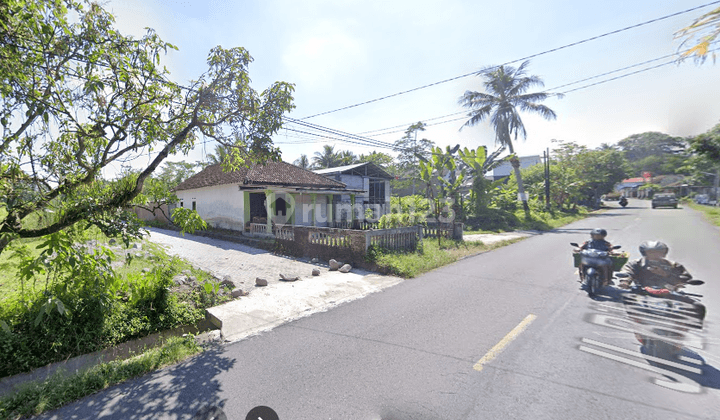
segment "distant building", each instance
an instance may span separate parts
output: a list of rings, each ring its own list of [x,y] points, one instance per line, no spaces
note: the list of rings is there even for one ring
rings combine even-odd
[[[638,188],[645,184],[645,179],[641,177],[637,177],[633,178],[630,178],[623,180],[619,183],[615,185],[615,191],[620,192],[622,196],[629,197],[638,197]]]
[[[486,179],[496,180],[504,178],[510,176],[513,172],[513,168],[510,162],[506,161],[499,165],[490,173],[486,174]],[[538,155],[519,157],[520,165],[520,169],[523,169],[542,163],[542,158]]]
[[[370,208],[373,212],[373,217],[378,218],[390,211],[390,199],[391,193],[390,180],[394,178],[382,168],[371,162],[363,162],[358,164],[315,170],[313,172],[344,184],[350,189],[363,191],[354,195],[356,204],[362,204],[363,210]],[[333,204],[351,204],[351,193],[334,196]],[[339,214],[337,220],[349,220],[351,215]],[[362,218],[363,214],[355,214],[356,219]]]

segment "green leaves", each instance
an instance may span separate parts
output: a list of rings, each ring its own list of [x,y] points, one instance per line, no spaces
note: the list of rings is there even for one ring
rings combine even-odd
[[[181,228],[181,234],[188,232],[192,234],[197,230],[203,230],[207,228],[207,224],[199,215],[196,211],[181,207],[173,209],[172,216],[173,223]]]
[[[33,323],[34,326],[36,327],[42,322],[43,318],[50,315],[55,310],[59,315],[64,316],[67,312],[64,305],[60,299],[53,297],[47,299],[47,301],[41,305]]]
[[[293,109],[294,84],[278,81],[260,93],[250,86],[249,65],[253,59],[245,48],[213,48],[207,59],[208,68],[188,90],[169,80],[167,70],[161,66],[162,54],[176,47],[161,40],[152,29],[139,39],[121,34],[114,26],[114,17],[99,5],[86,0],[75,2],[6,0],[0,8],[0,19],[5,37],[0,45],[3,64],[0,68],[0,122],[4,131],[0,140],[0,160],[3,166],[4,177],[0,181],[0,198],[8,213],[0,223],[0,234],[10,239],[40,237],[88,220],[110,236],[122,235],[124,240],[140,235],[139,225],[124,209],[137,197],[140,204],[175,200],[168,184],[164,190],[148,179],[171,154],[190,153],[200,136],[214,139],[231,150],[223,164],[228,170],[257,163],[280,160],[280,150],[272,144],[272,136],[282,127],[283,115]],[[122,175],[114,181],[103,179],[108,169],[146,154],[149,162],[136,173]],[[54,212],[40,227],[25,222],[30,214]],[[199,220],[180,214],[179,218],[189,231],[203,227]],[[20,168],[18,162],[32,162],[32,167]],[[0,253],[8,242],[0,241]]]

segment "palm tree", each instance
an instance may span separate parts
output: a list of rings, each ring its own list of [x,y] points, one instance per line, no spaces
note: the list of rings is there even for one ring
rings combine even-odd
[[[228,147],[221,144],[215,146],[215,154],[208,154],[206,157],[207,162],[210,164],[218,164],[223,162],[229,153]]]
[[[324,145],[322,152],[315,152],[313,159],[314,165],[319,168],[330,168],[335,167],[340,165],[341,160],[338,154],[334,150],[334,146]]]
[[[526,138],[526,131],[518,111],[529,111],[537,113],[548,120],[557,118],[554,111],[538,102],[546,99],[549,95],[543,92],[531,93],[524,93],[533,86],[545,86],[538,76],[527,75],[525,71],[530,61],[525,61],[517,68],[510,66],[489,67],[480,71],[476,74],[484,78],[483,84],[487,93],[466,91],[459,101],[461,105],[472,110],[467,114],[470,118],[461,128],[468,126],[474,126],[489,117],[491,123],[496,134],[496,142],[507,147],[513,156],[510,160],[518,183],[518,192],[521,197],[526,215],[530,214],[520,172],[520,163],[515,153],[513,142],[521,134],[523,139]]]
[[[339,151],[338,155],[340,162],[341,165],[350,165],[356,163],[358,159],[356,155],[350,150]]]
[[[301,154],[301,156],[293,162],[294,165],[304,169],[309,169],[310,165],[307,155],[303,154]]]

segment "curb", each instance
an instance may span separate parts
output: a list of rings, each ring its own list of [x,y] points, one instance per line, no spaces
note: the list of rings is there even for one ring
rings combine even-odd
[[[0,378],[0,398],[16,391],[19,386],[29,382],[42,381],[57,373],[67,376],[86,370],[99,364],[119,360],[127,359],[148,348],[158,346],[167,338],[189,334],[196,334],[196,343],[201,344],[209,344],[220,340],[220,332],[209,320],[201,320],[196,325],[182,326],[169,330],[157,332],[141,338],[125,342],[113,347],[87,354],[77,356],[58,362],[52,363],[29,372],[21,373],[8,377]]]

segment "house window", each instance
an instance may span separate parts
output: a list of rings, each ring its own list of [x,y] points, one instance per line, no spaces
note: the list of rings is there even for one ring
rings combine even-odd
[[[196,209],[196,201],[192,201],[192,210],[195,211]]]
[[[180,203],[180,207],[184,207],[184,202],[181,201]]]
[[[385,203],[385,180],[370,180],[369,185],[369,199],[368,197],[369,204],[381,204]]]

